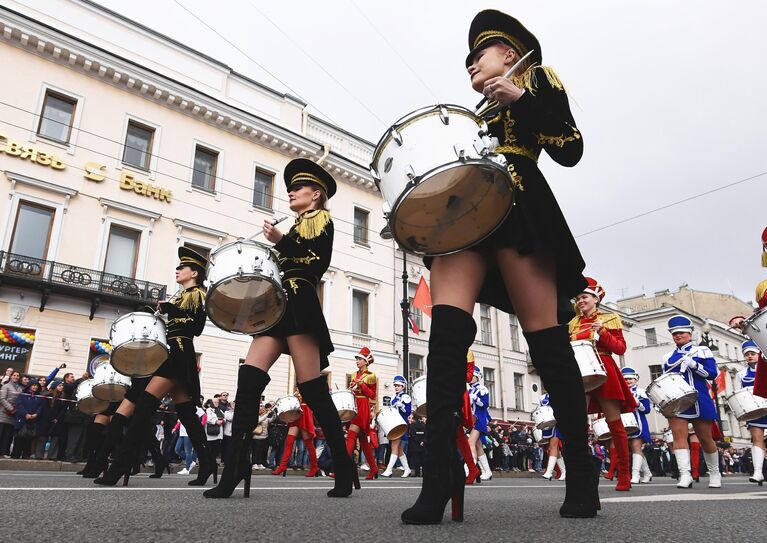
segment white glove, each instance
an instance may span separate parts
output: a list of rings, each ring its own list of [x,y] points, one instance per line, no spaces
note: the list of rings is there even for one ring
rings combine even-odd
[[[595,343],[599,341],[600,337],[599,333],[596,331],[594,331],[593,334],[593,339]]]
[[[680,366],[680,372],[683,373],[689,369],[695,371],[698,367],[698,363],[691,358],[687,357],[683,357]]]

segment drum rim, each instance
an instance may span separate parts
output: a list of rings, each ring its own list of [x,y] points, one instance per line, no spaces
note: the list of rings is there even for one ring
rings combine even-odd
[[[398,119],[384,131],[383,135],[379,139],[374,149],[370,165],[377,170],[376,166],[381,152],[391,139],[392,130],[395,129],[398,131],[410,124],[416,119],[429,116],[435,114],[439,114],[441,108],[445,108],[449,111],[452,110],[468,117],[479,121],[477,124],[478,128],[482,126],[483,120],[471,110],[463,106],[456,104],[448,104],[446,103],[427,106],[411,111]]]
[[[220,246],[210,253],[207,269],[209,270],[215,266],[215,256],[221,253],[226,249],[237,244],[246,245],[253,245],[264,248],[274,258],[275,262],[277,261],[275,251],[271,246],[259,241],[248,239],[239,239]]]
[[[168,357],[167,357],[159,364],[155,370],[147,374],[133,374],[125,373],[112,363],[112,366],[116,372],[128,377],[133,378],[143,378],[152,377],[155,372],[166,362]],[[112,362],[112,358],[119,349],[127,344],[129,342],[124,342],[118,346],[114,347],[113,346],[112,357],[110,357],[110,365]],[[169,348],[167,344],[159,342],[158,340],[151,340],[157,345],[164,347],[166,353],[169,354]]]
[[[146,316],[151,318],[156,321],[157,320],[161,320],[158,315],[156,315],[153,313],[142,311],[137,311],[135,312],[127,313],[118,318],[113,321],[112,328],[113,328],[115,324],[129,317],[137,316]],[[111,339],[111,332],[110,334],[110,341]]]
[[[504,222],[510,213],[515,201],[512,181],[506,169],[492,160],[470,158],[462,161],[457,159],[455,161],[440,165],[426,172],[420,177],[424,180],[416,184],[410,181],[405,185],[405,189],[398,197],[392,206],[387,219],[392,235],[401,248],[412,254],[423,256],[445,256],[457,253],[475,246],[490,237]],[[428,178],[458,166],[465,166],[473,164],[489,166],[505,174],[511,197],[509,205],[502,218],[482,237],[468,245],[448,251],[436,252],[421,251],[412,249],[409,245],[398,239],[396,229],[390,226],[396,222],[397,211],[404,199],[423,182],[427,182]]]
[[[273,324],[256,332],[245,332],[227,328],[221,325],[213,319],[210,313],[209,306],[214,294],[219,286],[225,282],[236,277],[243,277],[240,275],[229,275],[230,276],[217,280],[215,284],[210,284],[205,300],[205,311],[208,318],[215,326],[222,330],[232,333],[244,335],[262,334],[277,325],[282,319],[286,313],[288,298],[282,285],[273,278],[266,278],[263,276],[259,276],[260,279],[267,281],[277,287],[277,292],[280,293],[283,299],[282,310],[279,316]]]

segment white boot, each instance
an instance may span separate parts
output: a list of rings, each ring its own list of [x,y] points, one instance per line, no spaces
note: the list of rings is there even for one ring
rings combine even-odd
[[[631,481],[630,481],[632,485],[640,483],[640,473],[642,466],[643,454],[633,453],[632,456],[632,465],[631,470],[632,474]]]
[[[406,478],[410,476],[411,472],[411,470],[409,467],[408,461],[405,455],[404,454],[398,457],[404,470],[403,474],[401,476],[402,478]]]
[[[556,463],[560,470],[560,476],[557,480],[561,481],[565,481],[566,479],[566,467],[563,458],[561,456],[557,458]]]
[[[765,458],[765,450],[755,445],[752,445],[752,458],[754,469],[753,475],[749,479],[750,482],[755,482],[762,486],[764,479],[763,470],[763,466]]]
[[[718,451],[711,453],[704,453],[704,457],[709,473],[709,488],[721,488],[722,484],[721,474],[719,468],[719,456]]]
[[[542,476],[544,479],[551,480],[553,476],[554,467],[556,466],[557,457],[553,456],[549,456],[548,459],[547,467],[545,471]]]
[[[675,449],[674,452],[680,476],[677,488],[692,488],[693,480],[691,475],[690,458],[690,449]]]
[[[641,483],[650,483],[652,480],[652,473],[646,458],[643,454],[642,457],[642,462],[641,473],[643,474],[641,479]]]
[[[390,458],[389,462],[385,471],[381,473],[382,478],[383,477],[387,477],[388,478],[392,476],[392,472],[396,463],[398,458],[397,456],[392,454]]]
[[[478,465],[481,471],[480,479],[484,481],[484,480],[488,480],[492,479],[492,471],[489,465],[487,455],[484,454],[478,457]]]

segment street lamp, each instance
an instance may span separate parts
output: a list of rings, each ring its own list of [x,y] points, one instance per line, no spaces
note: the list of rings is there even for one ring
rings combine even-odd
[[[402,357],[403,375],[408,383],[410,383],[409,366],[409,332],[408,328],[409,324],[410,304],[408,294],[408,281],[406,252],[402,250],[403,261],[402,282],[402,286],[403,290],[400,305],[402,312],[402,334],[403,338]],[[379,233],[380,237],[385,240],[393,240],[393,235],[388,224]]]
[[[701,329],[702,335],[700,345],[708,347],[713,353],[718,352],[718,348],[714,343],[710,336],[711,331],[711,327],[708,322],[705,322]],[[717,380],[715,378],[712,382],[712,388],[717,414],[720,421],[724,421],[722,414],[721,405],[719,399]],[[717,364],[716,368],[717,370],[717,378],[719,374],[719,368]]]

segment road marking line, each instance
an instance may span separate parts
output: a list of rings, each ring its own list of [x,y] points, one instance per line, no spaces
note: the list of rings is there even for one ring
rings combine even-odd
[[[752,500],[767,499],[767,492],[752,492],[739,494],[734,493],[722,494],[704,494],[698,493],[692,494],[684,493],[664,495],[654,495],[606,498],[599,500],[603,503],[626,503],[649,502],[668,502],[691,501],[710,501],[733,500]]]

